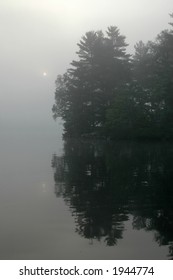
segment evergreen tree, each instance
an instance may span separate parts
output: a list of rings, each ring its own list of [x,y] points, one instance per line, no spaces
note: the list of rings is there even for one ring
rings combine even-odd
[[[168,31],[167,30],[160,33],[157,39],[156,52],[157,56],[156,69],[156,73],[158,77],[160,87],[162,90],[162,101],[164,112],[162,120],[162,132],[163,130],[165,136],[169,138],[169,137],[173,137],[172,121],[173,117],[173,34],[172,30]]]
[[[85,134],[99,134],[105,124],[107,110],[116,98],[116,90],[125,82],[127,82],[129,73],[129,57],[125,52],[125,48],[127,45],[125,42],[125,37],[119,34],[119,31],[117,27],[109,27],[107,33],[107,37],[105,37],[101,31],[96,32],[92,31],[85,34],[78,45],[79,49],[78,53],[79,60],[71,62],[72,66],[63,77],[58,77],[56,82],[55,103],[53,110],[55,118],[59,115],[63,118],[65,122],[64,124],[65,130],[69,135],[78,136]]]
[[[120,34],[119,29],[115,26],[109,26],[105,36],[102,31],[91,31],[86,33],[82,38],[78,44],[78,60],[72,61],[70,69],[63,75],[58,77],[56,82],[55,103],[53,107],[54,118],[61,116],[64,122],[65,133],[70,136],[94,135],[118,138],[173,138],[173,132],[172,124],[173,114],[173,30],[164,30],[159,34],[154,42],[149,42],[145,44],[140,40],[135,46],[135,53],[132,59],[126,52],[127,45],[124,36]],[[173,24],[171,21],[170,25],[172,28]]]

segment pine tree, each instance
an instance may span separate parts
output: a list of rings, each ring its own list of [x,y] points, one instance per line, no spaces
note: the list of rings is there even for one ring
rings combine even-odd
[[[128,80],[129,68],[129,57],[125,52],[125,48],[127,45],[125,42],[125,37],[119,34],[119,31],[117,27],[109,27],[107,33],[107,37],[105,37],[102,31],[95,32],[93,31],[87,32],[82,38],[78,44],[79,49],[77,53],[78,55],[78,60],[72,61],[71,67],[64,76],[58,77],[56,84],[55,103],[53,110],[55,118],[59,115],[64,119],[64,124],[65,130],[69,135],[78,136],[92,133],[96,134],[100,133],[105,123],[107,110],[115,100],[116,96],[116,91],[122,84]]]

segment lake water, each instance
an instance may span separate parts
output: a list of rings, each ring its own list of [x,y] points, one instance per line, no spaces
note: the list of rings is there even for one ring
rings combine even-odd
[[[57,125],[49,127],[4,127],[0,139],[1,150],[0,161],[0,259],[171,259],[173,254],[173,143],[145,143],[110,142],[72,139],[65,142],[62,141],[62,129]]]

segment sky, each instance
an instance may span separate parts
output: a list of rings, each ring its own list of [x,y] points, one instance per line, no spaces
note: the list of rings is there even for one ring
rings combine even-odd
[[[0,49],[0,126],[21,125],[29,126],[40,125],[51,125],[53,122],[51,110],[54,101],[55,81],[57,75],[64,73],[69,66],[70,62],[76,57],[75,53],[78,49],[77,44],[82,36],[88,31],[93,30],[106,30],[108,26],[115,25],[120,29],[120,33],[126,36],[126,41],[129,45],[128,52],[133,53],[135,43],[142,39],[145,43],[149,40],[154,40],[158,33],[163,30],[169,28],[168,22],[170,21],[169,14],[173,12],[173,5],[172,0],[0,0],[0,39],[1,37]]]

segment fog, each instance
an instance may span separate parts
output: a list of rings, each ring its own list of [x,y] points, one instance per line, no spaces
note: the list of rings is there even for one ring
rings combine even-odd
[[[76,58],[77,44],[85,32],[92,30],[106,30],[108,26],[115,25],[126,38],[129,53],[133,53],[135,43],[142,39],[143,41],[154,40],[158,33],[169,27],[168,23],[170,19],[169,14],[173,12],[171,0],[37,0],[0,0],[0,7],[0,126],[1,130],[0,137],[1,152],[0,169],[0,219],[1,223],[0,240],[0,259],[116,259],[165,259],[172,258],[172,188],[172,164],[173,154],[172,146],[165,147],[146,144],[142,145],[117,144],[109,147],[103,145],[102,141],[90,142],[81,142],[77,139],[63,145],[61,120],[53,121],[51,110],[54,102],[55,81],[58,74],[63,74],[69,66],[71,61]]]
[[[0,5],[0,32],[1,36],[0,55],[1,66],[0,71],[0,87],[1,91],[0,98],[0,126],[19,126],[25,124],[25,126],[44,125],[54,125],[52,118],[51,108],[54,101],[54,82],[58,74],[62,74],[68,67],[70,62],[75,58],[75,53],[77,50],[77,43],[85,32],[91,30],[104,30],[111,25],[115,25],[119,27],[121,33],[127,37],[126,41],[130,44],[128,49],[132,54],[134,44],[141,39],[145,42],[148,40],[153,40],[161,30],[168,28],[169,15],[172,11],[172,0],[166,0],[93,0],[84,1],[82,0],[30,0],[26,1],[20,0],[1,0]],[[46,72],[46,77],[42,74]]]

